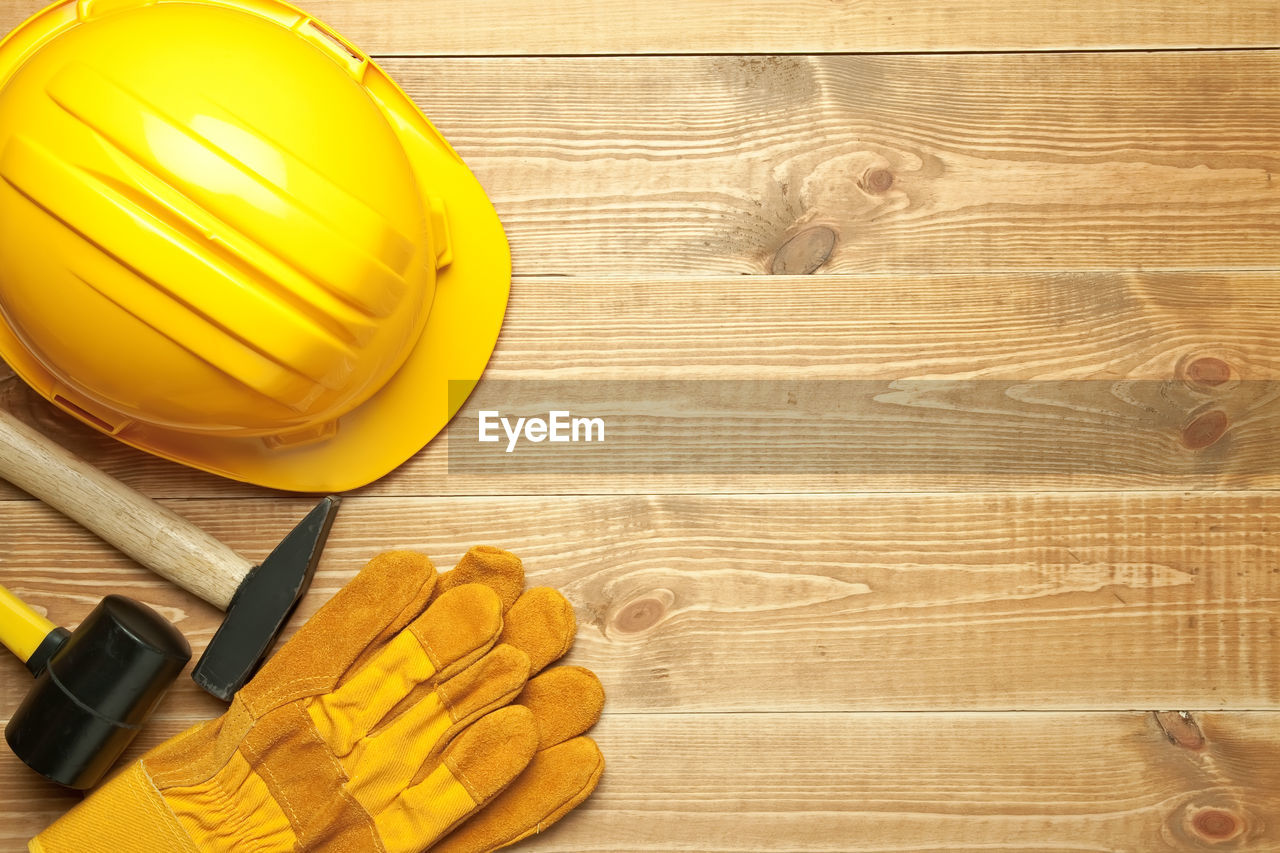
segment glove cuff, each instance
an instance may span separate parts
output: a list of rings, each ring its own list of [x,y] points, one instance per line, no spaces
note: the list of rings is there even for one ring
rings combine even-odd
[[[29,842],[29,853],[128,853],[132,851],[164,851],[168,853],[200,853],[189,836],[183,831],[141,763],[135,762],[119,773]]]

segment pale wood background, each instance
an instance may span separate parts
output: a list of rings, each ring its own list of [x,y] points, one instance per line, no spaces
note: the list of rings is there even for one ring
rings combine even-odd
[[[311,9],[383,61],[479,174],[509,230],[516,272],[511,307],[490,375],[506,379],[647,378],[898,379],[902,378],[1268,380],[1280,374],[1280,6],[1269,0],[918,3],[914,0],[571,0],[315,0]],[[550,851],[1280,850],[1280,515],[1273,416],[1235,410],[1208,429],[1192,417],[1126,452],[1174,475],[1081,475],[1061,453],[1010,476],[960,478],[945,465],[890,484],[843,473],[498,480],[447,473],[447,433],[401,469],[346,501],[303,618],[382,548],[419,547],[447,566],[474,542],[501,544],[523,555],[534,581],[562,587],[577,606],[582,632],[572,660],[598,670],[610,694],[599,734],[610,768],[589,804],[524,849]],[[161,608],[202,648],[217,615],[12,488],[0,488],[0,580],[63,624],[75,624],[106,591],[123,591]],[[253,557],[264,555],[311,501],[219,480],[147,457],[79,427],[0,372],[0,404]],[[46,787],[6,753],[0,755],[0,849],[14,850],[77,797]],[[184,679],[133,753],[219,709]],[[0,659],[0,718],[7,718],[27,686],[24,669]],[[39,0],[0,0],[0,31],[37,9]],[[1087,451],[1090,433],[1066,435]]]

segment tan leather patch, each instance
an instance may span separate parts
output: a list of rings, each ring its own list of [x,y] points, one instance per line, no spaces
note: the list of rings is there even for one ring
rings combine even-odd
[[[298,699],[331,691],[348,672],[353,672],[426,609],[436,582],[436,569],[425,556],[408,552],[387,552],[372,559],[359,574],[314,614],[292,639],[281,647],[239,694],[249,709],[260,717],[275,708]]]
[[[237,695],[228,710],[223,716],[194,727],[176,738],[163,744],[142,758],[143,764],[157,786],[162,789],[197,785],[211,778],[226,765],[253,724],[252,716]]]
[[[365,853],[384,850],[371,817],[345,789],[348,778],[340,765],[313,727],[309,717],[299,704],[292,704],[276,709],[260,719],[241,744],[241,752],[260,776],[288,818],[303,850],[323,850],[327,853]]]

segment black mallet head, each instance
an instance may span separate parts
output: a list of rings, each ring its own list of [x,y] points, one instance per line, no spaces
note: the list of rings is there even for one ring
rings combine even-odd
[[[187,640],[166,620],[146,605],[121,596],[108,595],[72,633],[56,628],[26,662],[37,681],[5,727],[5,737],[14,752],[33,769],[54,782],[76,789],[92,788],[123,752],[192,656]]]

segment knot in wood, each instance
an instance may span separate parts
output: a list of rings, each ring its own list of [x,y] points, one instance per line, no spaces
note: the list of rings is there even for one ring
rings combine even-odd
[[[1205,738],[1198,724],[1189,712],[1162,711],[1153,713],[1157,723],[1171,743],[1192,750],[1201,750],[1205,745]]]
[[[1231,378],[1231,369],[1228,363],[1218,358],[1212,357],[1202,357],[1196,359],[1186,366],[1186,378],[1196,384],[1211,387],[1220,386]]]
[[[619,609],[612,620],[612,627],[620,633],[633,634],[645,631],[659,623],[666,614],[674,601],[674,595],[668,590],[662,589],[632,600]]]
[[[810,275],[827,262],[836,244],[837,236],[834,230],[825,226],[814,226],[801,231],[789,239],[776,251],[770,272],[775,275]]]
[[[893,174],[890,170],[882,168],[871,169],[864,174],[860,183],[865,192],[876,194],[881,194],[888,191],[893,185],[895,179]]]
[[[1233,838],[1240,834],[1244,823],[1235,815],[1222,809],[1210,808],[1199,811],[1192,819],[1192,826],[1196,833],[1209,841],[1221,841]]]
[[[1197,417],[1182,430],[1182,442],[1185,447],[1192,450],[1199,450],[1210,446],[1217,442],[1226,432],[1229,425],[1229,420],[1225,412],[1218,410],[1212,410]]]

